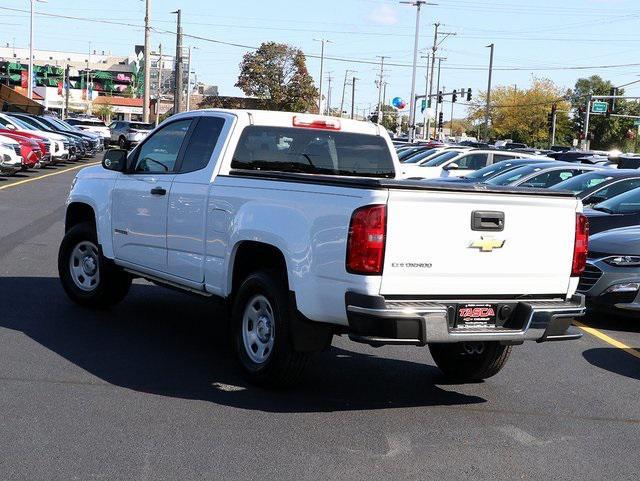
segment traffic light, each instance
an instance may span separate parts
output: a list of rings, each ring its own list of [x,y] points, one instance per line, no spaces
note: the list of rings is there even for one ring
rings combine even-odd
[[[457,90],[454,89],[452,93],[452,103],[455,103],[457,100]]]
[[[469,88],[467,90],[467,99],[466,97],[467,102],[471,101],[472,97],[472,90],[473,89]]]
[[[440,112],[439,114],[438,123],[438,128],[441,130],[443,128],[444,116],[443,112]]]
[[[610,96],[611,96],[615,97],[611,99],[609,103],[610,106],[606,116],[609,117],[611,112],[615,112],[616,100],[615,96],[619,95],[618,94],[618,90],[615,86],[610,89]]]
[[[438,100],[437,98],[438,103],[443,103],[443,93],[444,92],[440,91],[438,93]]]
[[[547,125],[549,133],[551,134],[553,130],[553,119],[554,115],[553,112],[548,114],[547,115]]]
[[[584,107],[580,107],[577,113],[577,117],[575,118],[576,126],[579,132],[582,133],[584,130],[584,116],[586,112],[586,108]]]

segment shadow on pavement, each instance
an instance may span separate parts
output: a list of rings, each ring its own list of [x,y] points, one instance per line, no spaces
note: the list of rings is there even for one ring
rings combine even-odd
[[[583,356],[590,364],[613,373],[631,378],[636,380],[640,380],[640,360],[632,356],[628,353],[621,349],[615,348],[593,348],[583,352]]]
[[[451,405],[483,403],[485,399],[442,389],[434,385],[443,380],[439,370],[426,364],[379,357],[334,347],[314,359],[301,386],[284,391],[267,391],[249,385],[241,378],[223,329],[225,317],[224,309],[208,300],[144,284],[134,284],[129,295],[122,304],[108,311],[96,311],[80,308],[67,299],[57,278],[27,277],[0,277],[0,292],[12,292],[11,298],[0,299],[0,327],[21,331],[37,342],[106,382],[129,389],[172,397],[203,400],[236,407],[273,412],[320,412],[418,406]]]

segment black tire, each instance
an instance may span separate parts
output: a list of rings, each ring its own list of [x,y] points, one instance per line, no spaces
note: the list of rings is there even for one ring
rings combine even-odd
[[[503,345],[498,342],[474,342],[472,343],[437,344],[429,344],[429,349],[436,364],[445,375],[453,380],[465,382],[476,382],[494,376],[501,370],[508,360],[512,347]]]
[[[129,148],[129,143],[126,139],[125,137],[121,136],[118,141],[118,144],[121,149],[128,150]]]
[[[58,269],[61,282],[64,289],[69,298],[81,306],[94,308],[106,308],[114,305],[123,300],[130,288],[132,277],[103,257],[99,249],[95,227],[92,222],[83,222],[72,227],[65,235],[60,246],[58,260]],[[72,256],[75,248],[81,244],[87,242],[92,243],[97,249],[97,266],[98,278],[94,286],[90,286],[89,290],[80,288],[77,284],[72,273]]]
[[[295,350],[292,342],[290,328],[288,292],[286,282],[278,272],[270,270],[264,270],[250,274],[241,284],[234,299],[231,318],[234,347],[235,352],[244,376],[252,383],[266,387],[285,387],[296,383],[300,378],[311,354],[300,352]],[[272,310],[273,324],[268,332],[273,334],[274,339],[273,347],[264,362],[257,362],[251,358],[243,334],[245,328],[243,323],[245,311],[249,309],[250,303],[258,296],[266,298]]]

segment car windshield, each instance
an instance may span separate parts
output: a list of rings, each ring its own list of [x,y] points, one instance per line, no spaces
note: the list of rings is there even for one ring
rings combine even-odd
[[[470,179],[479,180],[488,179],[506,171],[515,169],[523,165],[521,162],[507,161],[501,161],[470,173],[464,176],[465,178]]]
[[[486,184],[495,185],[500,185],[504,186],[512,183],[523,178],[528,175],[534,172],[542,170],[542,167],[536,166],[524,166],[509,171],[496,176],[492,178],[485,181]]]
[[[363,134],[300,128],[261,126],[249,126],[244,129],[240,138],[232,160],[232,168],[239,169],[336,175],[395,178],[395,170],[391,153],[384,138],[380,136]]]
[[[605,173],[596,171],[582,174],[574,177],[550,187],[551,190],[561,190],[570,191],[576,194],[593,187],[605,181],[614,178]]]
[[[409,164],[413,163],[417,163],[426,158],[440,151],[435,148],[429,148],[431,149],[421,150],[415,151],[409,155],[407,155],[402,158],[404,163]]]
[[[89,126],[98,127],[106,127],[105,123],[99,120],[93,120],[73,119],[66,119],[64,122],[68,124],[75,125]]]
[[[65,122],[53,117],[47,117],[47,121],[48,120],[52,123],[60,128],[61,128],[68,131],[71,130],[75,130],[73,126],[70,125],[65,123]]]
[[[19,128],[26,130],[39,130],[42,128],[40,127],[36,127],[15,117],[12,117],[10,121],[5,121],[5,125],[12,123]]]
[[[593,209],[615,214],[634,213],[640,212],[640,188],[636,188],[600,203],[594,206]]]
[[[30,117],[20,117],[20,120],[31,125],[32,125],[37,128],[46,130],[50,130],[55,127],[45,120],[42,120],[38,118]]]
[[[147,123],[133,122],[128,123],[129,128],[137,130],[150,130],[152,129],[152,125]]]
[[[439,166],[452,159],[460,155],[460,151],[445,151],[423,164],[421,164],[421,167],[435,167]]]

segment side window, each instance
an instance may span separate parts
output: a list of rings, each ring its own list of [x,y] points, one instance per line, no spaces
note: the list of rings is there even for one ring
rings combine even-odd
[[[611,185],[603,189],[596,194],[599,198],[608,199],[615,196],[640,186],[640,179],[630,179],[630,180],[618,182]]]
[[[501,162],[504,160],[509,160],[518,159],[519,157],[515,155],[495,154],[493,154],[493,163]]]
[[[182,145],[186,135],[192,122],[191,118],[170,123],[155,133],[146,140],[138,149],[134,160],[133,173],[170,173],[174,171],[175,165]]]
[[[219,117],[203,116],[198,122],[192,133],[184,154],[182,162],[178,173],[186,173],[196,171],[205,168],[209,162],[224,125],[224,119]]]
[[[571,170],[558,170],[547,172],[535,176],[522,184],[520,185],[528,187],[547,188],[581,173],[581,171]]]
[[[470,154],[459,159],[456,162],[461,170],[477,170],[486,166],[488,161],[489,154],[483,153],[477,153],[473,154]]]

